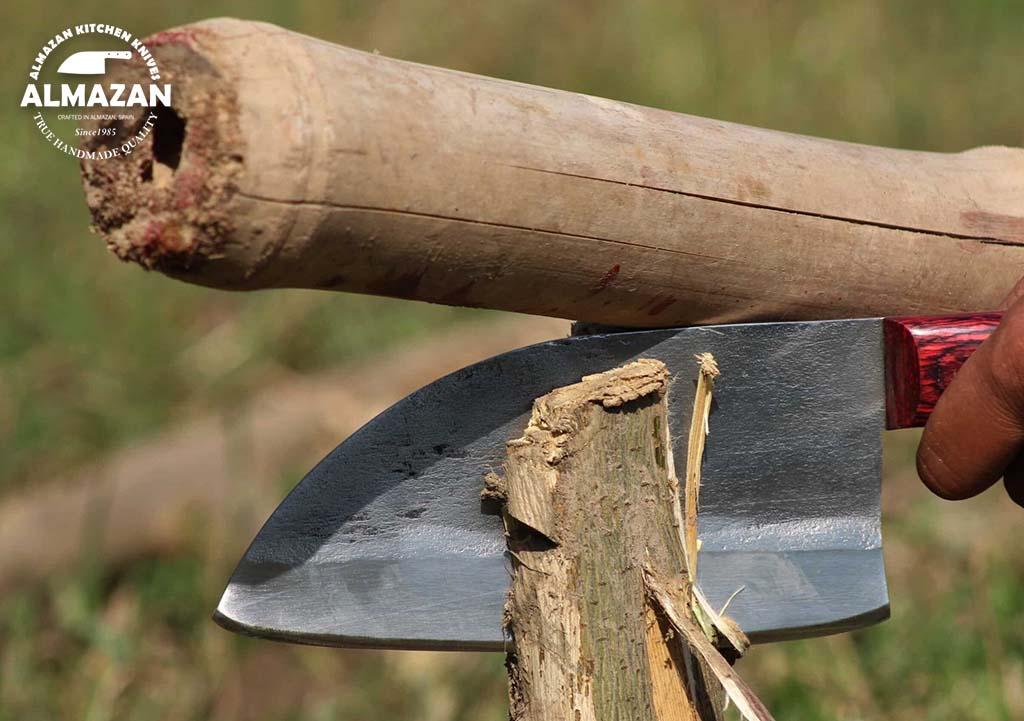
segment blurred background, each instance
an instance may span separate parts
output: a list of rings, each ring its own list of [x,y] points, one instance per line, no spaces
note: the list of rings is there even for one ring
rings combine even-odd
[[[261,19],[325,39],[395,57],[760,126],[865,143],[953,152],[985,144],[1023,145],[1024,5],[1006,0],[814,3],[734,0],[730,2],[531,0],[497,2],[192,0],[47,3],[6,0],[0,71],[7,92],[0,108],[0,572],[0,721],[44,719],[446,720],[506,718],[504,671],[500,654],[377,652],[293,647],[234,636],[213,625],[209,617],[236,559],[282,496],[335,443],[407,391],[476,358],[565,332],[561,322],[309,291],[231,294],[186,286],[117,262],[90,231],[75,161],[47,148],[18,100],[37,48],[59,28],[82,22],[112,22],[140,35],[218,14]],[[961,505],[930,498],[913,476],[914,432],[887,437],[884,528],[893,620],[856,634],[756,648],[739,666],[780,719],[1024,719],[1024,549],[1018,538],[1020,514],[997,489]]]

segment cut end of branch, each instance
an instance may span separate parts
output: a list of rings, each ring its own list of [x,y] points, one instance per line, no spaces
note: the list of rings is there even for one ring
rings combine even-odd
[[[100,120],[87,122],[83,150],[97,153],[97,159],[82,159],[82,184],[94,227],[105,236],[108,246],[119,258],[173,274],[186,271],[217,255],[231,231],[227,208],[234,194],[243,159],[237,128],[237,100],[232,89],[211,62],[207,34],[202,27],[192,26],[174,31],[168,31],[145,39],[158,62],[162,80],[172,86],[172,106],[122,108],[118,115],[132,115],[132,120]],[[148,69],[140,60],[115,65],[118,83],[150,83]]]
[[[616,408],[653,394],[663,394],[667,388],[670,373],[662,361],[651,359],[640,359],[615,369],[602,373],[585,376],[577,383],[557,389],[536,401],[533,408],[531,419],[521,438],[509,442],[509,448],[539,442],[545,449],[545,456],[549,464],[554,465],[561,461],[565,437],[576,430],[576,414],[579,408],[588,404],[598,404],[605,408]]]
[[[586,376],[578,383],[558,389],[541,399],[535,410],[533,422],[549,424],[557,423],[556,419],[563,415],[566,409],[577,407],[583,403],[598,403],[607,408],[615,408],[648,395],[665,391],[670,374],[664,363],[655,359],[640,359],[610,371]]]
[[[697,354],[694,356],[698,362],[700,375],[705,378],[714,379],[720,375],[720,371],[718,367],[717,362],[711,353],[706,352]]]

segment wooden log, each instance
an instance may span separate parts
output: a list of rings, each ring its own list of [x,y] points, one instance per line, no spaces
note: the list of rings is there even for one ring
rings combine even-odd
[[[1018,279],[1024,256],[1024,150],[990,147],[952,154],[901,151],[792,135],[409,63],[345,48],[259,23],[219,19],[160,33],[147,40],[173,90],[172,108],[160,108],[154,130],[127,159],[82,161],[84,186],[95,224],[116,254],[187,281],[227,289],[305,287],[368,293],[457,305],[480,306],[633,327],[778,319],[806,319],[993,310]],[[136,129],[127,122],[112,136],[87,136],[86,150],[118,145]],[[144,74],[145,68],[119,64],[125,73]]]
[[[667,369],[660,361],[642,360],[556,390],[535,402],[532,418],[521,439],[510,442],[504,478],[491,477],[489,492],[505,499],[504,514],[514,574],[506,610],[506,627],[514,647],[507,660],[510,682],[511,717],[517,721],[558,721],[632,719],[651,721],[721,719],[724,706],[724,690],[709,665],[679,632],[681,627],[697,626],[692,619],[677,483],[671,471],[672,456],[667,434]],[[700,636],[709,653],[720,659],[705,637]]]

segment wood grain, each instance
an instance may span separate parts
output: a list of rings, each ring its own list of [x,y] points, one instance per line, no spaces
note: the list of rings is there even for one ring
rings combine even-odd
[[[502,487],[506,499],[505,518],[514,572],[506,613],[506,627],[515,646],[508,659],[512,718],[518,721],[608,721],[627,718],[639,721],[720,720],[725,700],[715,678],[663,616],[648,592],[645,574],[651,569],[671,584],[671,593],[689,599],[682,535],[676,516],[677,486],[668,473],[667,408],[665,396],[669,373],[661,361],[641,360],[556,390],[536,401],[532,418],[522,438],[510,442]]]
[[[337,46],[260,23],[219,19],[159,33],[148,40],[173,88],[173,109],[164,109],[151,136],[126,160],[83,162],[83,181],[94,224],[117,255],[187,281],[227,289],[303,287],[368,293],[457,305],[488,307],[633,327],[780,319],[812,319],[992,310],[1018,278],[1024,257],[1024,151],[994,146],[950,155],[894,150],[799,136],[409,63]],[[92,136],[88,149],[118,143],[134,129],[128,122],[111,138]],[[145,71],[119,63],[125,73]]]

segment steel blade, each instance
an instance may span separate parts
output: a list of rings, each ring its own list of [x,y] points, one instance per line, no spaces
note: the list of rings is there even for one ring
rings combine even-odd
[[[702,482],[700,585],[712,604],[721,605],[739,589],[727,612],[757,642],[842,631],[884,619],[889,613],[880,537],[881,432],[884,425],[884,387],[880,319],[719,326],[575,337],[520,349],[462,369],[404,398],[351,436],[315,467],[280,505],[245,553],[218,606],[216,620],[232,630],[291,642],[406,648],[497,649],[503,646],[501,616],[509,576],[500,519],[482,512],[479,495],[486,472],[501,470],[507,441],[522,434],[533,400],[555,388],[642,356],[662,359],[677,378],[669,399],[673,437],[685,441],[696,374],[695,352],[714,352],[723,373],[716,386]],[[686,458],[685,448],[676,448],[677,463]]]

